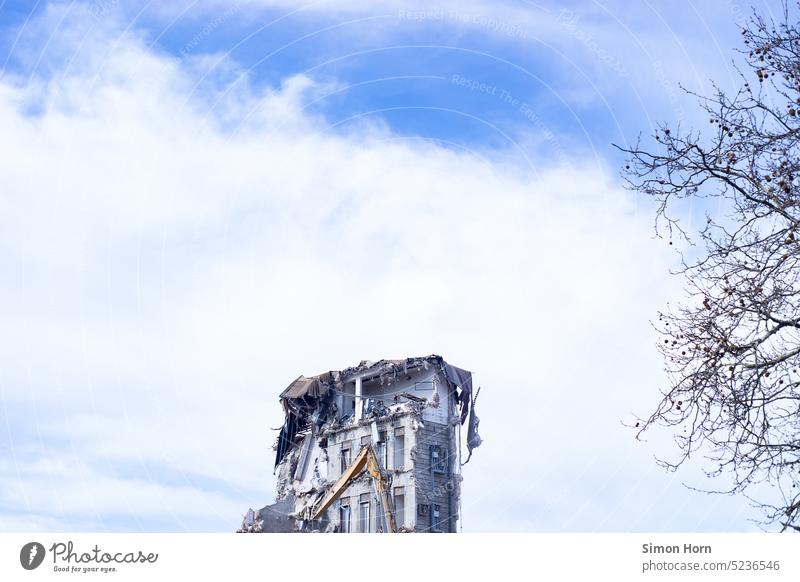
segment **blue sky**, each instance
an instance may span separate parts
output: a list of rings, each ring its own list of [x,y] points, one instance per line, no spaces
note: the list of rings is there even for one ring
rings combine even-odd
[[[707,93],[712,78],[723,88],[735,87],[738,27],[751,7],[734,2],[526,2],[380,0],[298,3],[281,0],[0,2],[0,274],[0,400],[0,530],[232,531],[247,508],[272,502],[271,445],[281,418],[276,395],[297,375],[345,368],[361,360],[436,353],[476,374],[485,443],[464,471],[464,531],[746,531],[756,513],[742,500],[691,493],[683,484],[707,485],[698,462],[670,475],[655,466],[652,456],[670,451],[668,433],[638,443],[622,422],[654,405],[664,381],[649,321],[668,301],[681,297],[680,283],[666,274],[677,258],[652,232],[653,207],[623,189],[618,174],[623,160],[611,144],[627,144],[662,122],[702,128],[707,122],[680,86]],[[690,222],[701,209],[687,207],[682,218]],[[755,4],[767,15],[775,3]]]

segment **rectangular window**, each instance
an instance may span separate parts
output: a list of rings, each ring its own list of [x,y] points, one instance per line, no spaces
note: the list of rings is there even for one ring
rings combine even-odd
[[[362,447],[363,447],[370,444],[370,436],[364,436],[363,438],[362,436],[360,442],[361,446]]]
[[[370,530],[370,501],[365,501],[367,502],[362,501],[359,505],[359,531],[363,533],[368,533]]]
[[[430,462],[432,469],[435,473],[447,473],[447,460],[440,445],[430,445]]]
[[[343,504],[340,508],[340,533],[350,533],[350,508],[349,504]]]
[[[376,451],[377,456],[382,468],[385,469],[388,467],[387,451],[386,440],[387,435],[385,431],[379,433],[379,439],[376,446],[377,450]]]
[[[340,467],[341,474],[345,472],[349,466],[351,462],[351,451],[348,445],[343,445],[341,451],[340,460],[341,458],[341,469]]]
[[[404,466],[405,451],[404,432],[404,428],[395,429],[394,446],[393,468],[397,470],[402,470]]]
[[[404,489],[400,487],[394,489],[394,498],[395,520],[397,529],[405,525],[405,500]]]
[[[434,503],[431,513],[431,531],[441,531],[440,512],[440,506],[435,504]]]

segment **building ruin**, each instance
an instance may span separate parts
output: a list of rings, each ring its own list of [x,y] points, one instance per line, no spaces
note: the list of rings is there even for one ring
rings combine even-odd
[[[479,391],[473,391],[471,372],[448,364],[438,355],[397,360],[365,361],[354,367],[296,379],[279,395],[285,418],[275,445],[275,467],[278,479],[275,503],[256,511],[248,510],[239,532],[456,532],[461,508],[461,469],[481,442],[474,405]],[[462,459],[462,426],[466,426],[467,459]]]

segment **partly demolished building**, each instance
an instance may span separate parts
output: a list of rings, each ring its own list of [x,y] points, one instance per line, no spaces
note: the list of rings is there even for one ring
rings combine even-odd
[[[461,469],[480,442],[471,373],[449,364],[437,355],[397,360],[365,361],[354,367],[310,377],[300,376],[279,395],[285,418],[275,445],[275,466],[278,476],[276,503],[257,511],[249,510],[239,531],[256,532],[456,532],[461,506]],[[466,424],[467,459],[462,459],[462,428]]]

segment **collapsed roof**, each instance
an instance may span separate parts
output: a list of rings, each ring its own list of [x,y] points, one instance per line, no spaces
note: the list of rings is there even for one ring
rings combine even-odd
[[[434,368],[446,381],[458,407],[462,426],[469,418],[467,444],[470,458],[473,450],[482,443],[477,431],[479,420],[475,414],[474,405],[477,393],[473,394],[472,377],[470,372],[449,364],[439,355],[432,355],[398,360],[362,361],[359,365],[340,371],[330,371],[311,377],[299,376],[279,396],[285,415],[285,421],[280,431],[276,451],[275,467],[277,467],[295,444],[299,435],[310,429],[319,429],[329,420],[334,394],[343,390],[345,384],[357,378],[378,379],[381,384],[390,383],[417,370]]]

